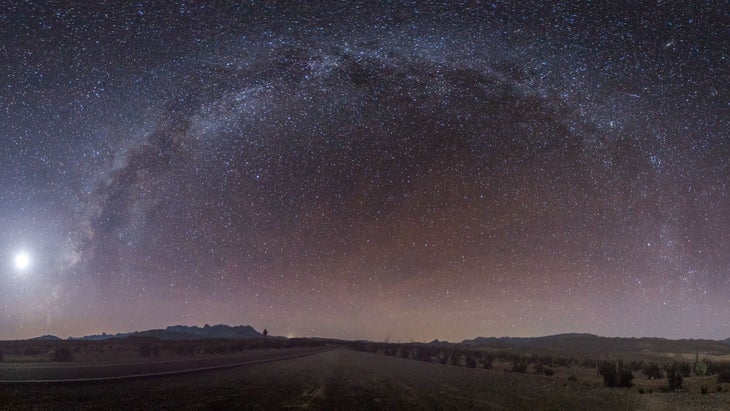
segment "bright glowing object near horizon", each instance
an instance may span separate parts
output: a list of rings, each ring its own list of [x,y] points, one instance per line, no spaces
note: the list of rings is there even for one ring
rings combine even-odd
[[[30,264],[30,257],[28,253],[26,252],[20,252],[15,256],[14,261],[14,263],[15,267],[19,270],[25,270]]]

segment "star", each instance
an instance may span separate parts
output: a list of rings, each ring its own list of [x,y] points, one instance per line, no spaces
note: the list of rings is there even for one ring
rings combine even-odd
[[[30,256],[27,252],[23,251],[19,251],[15,256],[13,260],[14,265],[17,270],[21,272],[25,271],[31,264],[31,260]]]

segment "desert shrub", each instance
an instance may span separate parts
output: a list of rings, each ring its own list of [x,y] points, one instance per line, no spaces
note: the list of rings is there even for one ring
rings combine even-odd
[[[726,371],[723,371],[717,374],[717,382],[718,384],[723,383],[730,383],[730,370]]]
[[[465,358],[465,365],[470,368],[476,368],[477,363],[476,359],[472,354],[468,354]]]
[[[549,376],[553,376],[554,374],[554,370],[551,368],[545,368],[544,371],[544,375]]]
[[[583,359],[581,363],[582,366],[586,368],[595,368],[597,365],[596,360],[592,359]]]
[[[512,371],[515,372],[520,373],[524,373],[527,371],[527,367],[528,363],[525,361],[519,358],[515,358],[513,362]]]
[[[643,368],[644,362],[641,360],[632,360],[628,362],[628,368],[632,371],[640,372]]]
[[[486,369],[490,369],[492,368],[492,364],[494,360],[494,357],[490,355],[486,355],[486,354],[482,356],[482,360],[483,368]]]
[[[568,381],[574,382],[577,381],[577,378],[575,374],[570,374],[568,377]]]
[[[558,358],[554,360],[555,364],[556,365],[560,367],[565,367],[569,368],[570,366],[570,360],[565,358]]]
[[[0,362],[3,362],[4,360],[2,349],[0,349]]]
[[[706,385],[702,385],[701,388],[701,394],[707,394],[708,392],[708,387]]]
[[[691,374],[692,368],[690,364],[686,362],[682,362],[678,363],[678,370],[682,375],[684,377],[689,377]]]
[[[633,381],[635,377],[630,369],[626,368],[619,373],[619,386],[628,388],[634,386]]]
[[[536,375],[537,374],[542,374],[544,370],[542,363],[538,362],[537,362],[534,367]]]
[[[550,367],[552,366],[554,361],[552,357],[548,356],[540,356],[542,357],[538,357],[538,362],[542,364],[544,366]]]
[[[673,390],[680,389],[683,383],[683,378],[682,374],[679,370],[679,367],[677,363],[671,365],[673,366],[668,367],[667,372],[668,386],[669,390]]]
[[[151,356],[152,348],[148,345],[143,345],[138,348],[138,352],[141,357],[149,357]]]
[[[609,361],[604,361],[600,363],[598,371],[603,378],[604,384],[609,387],[629,387],[633,386],[633,381],[634,377],[630,367],[626,365],[620,360],[616,363]]]
[[[24,348],[23,353],[24,355],[33,356],[37,355],[41,353],[41,351],[38,347],[30,346],[29,346]]]
[[[68,349],[64,348],[56,348],[53,353],[51,357],[52,361],[61,362],[67,362],[72,360],[72,355],[71,353]]]
[[[603,379],[604,384],[608,387],[615,387],[618,383],[618,375],[616,367],[614,363],[608,361],[604,361],[599,364],[598,371],[599,374]]]
[[[711,363],[709,360],[707,365],[708,371],[708,375],[718,374],[718,381],[723,382],[730,382],[730,363],[726,362],[720,362],[712,361]]]
[[[267,348],[280,349],[284,347],[284,340],[278,339],[266,339],[268,340],[264,340],[265,345]]]
[[[197,346],[190,344],[183,344],[179,345],[174,345],[173,350],[176,354],[181,355],[194,355],[196,351]]]
[[[638,391],[639,394],[644,394],[645,392],[646,391],[642,388],[639,388]]]
[[[663,378],[663,374],[659,364],[653,362],[651,363],[644,363],[642,368],[642,372],[650,379],[659,379]]]
[[[630,368],[631,367],[626,366],[623,362],[619,360],[617,366],[617,372],[619,379],[619,387],[626,387],[628,388],[634,385],[633,384],[634,376]]]
[[[410,358],[410,355],[408,350],[404,347],[400,349],[400,354],[401,358]]]

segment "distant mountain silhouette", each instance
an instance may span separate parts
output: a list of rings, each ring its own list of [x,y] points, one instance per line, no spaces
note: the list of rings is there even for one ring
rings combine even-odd
[[[221,324],[212,326],[206,325],[203,327],[178,325],[174,326],[170,326],[164,329],[157,329],[124,333],[112,334],[92,335],[81,337],[70,337],[69,340],[105,340],[117,338],[142,337],[151,337],[166,340],[188,340],[213,338],[230,339],[238,339],[264,337],[252,327],[247,325],[231,326]]]
[[[730,339],[722,341],[695,339],[672,340],[663,338],[649,338],[645,337],[639,338],[603,337],[590,334],[571,333],[539,337],[524,338],[512,337],[479,337],[462,341],[463,345],[486,346],[500,349],[511,348],[523,348],[544,351],[566,351],[585,354],[594,353],[630,351],[659,352],[711,352],[721,354],[730,354]]]
[[[171,332],[189,335],[196,335],[205,338],[247,338],[262,337],[263,335],[255,330],[253,327],[247,325],[245,326],[242,325],[233,327],[221,324],[212,326],[206,325],[202,328],[195,326],[190,327],[181,325],[174,326],[166,328],[166,331]]]
[[[600,337],[592,334],[570,333],[561,334],[539,337],[479,337],[469,340],[463,340],[461,344],[470,345],[480,345],[503,344],[514,346],[550,346],[554,343],[559,344],[562,348],[566,342],[575,342],[583,344],[589,341],[597,341],[601,339],[606,339],[606,337]]]
[[[62,340],[62,338],[52,335],[45,335],[41,336],[29,339],[32,341],[49,341]]]

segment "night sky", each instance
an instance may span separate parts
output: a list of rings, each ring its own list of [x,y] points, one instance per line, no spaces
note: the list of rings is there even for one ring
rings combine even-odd
[[[730,106],[728,1],[549,2],[457,1],[440,3],[352,1],[212,3],[199,1],[83,2],[4,1],[0,14],[0,339],[111,333],[185,324],[249,324],[277,335],[401,341],[587,332],[608,336],[655,336],[675,338],[730,338]]]

